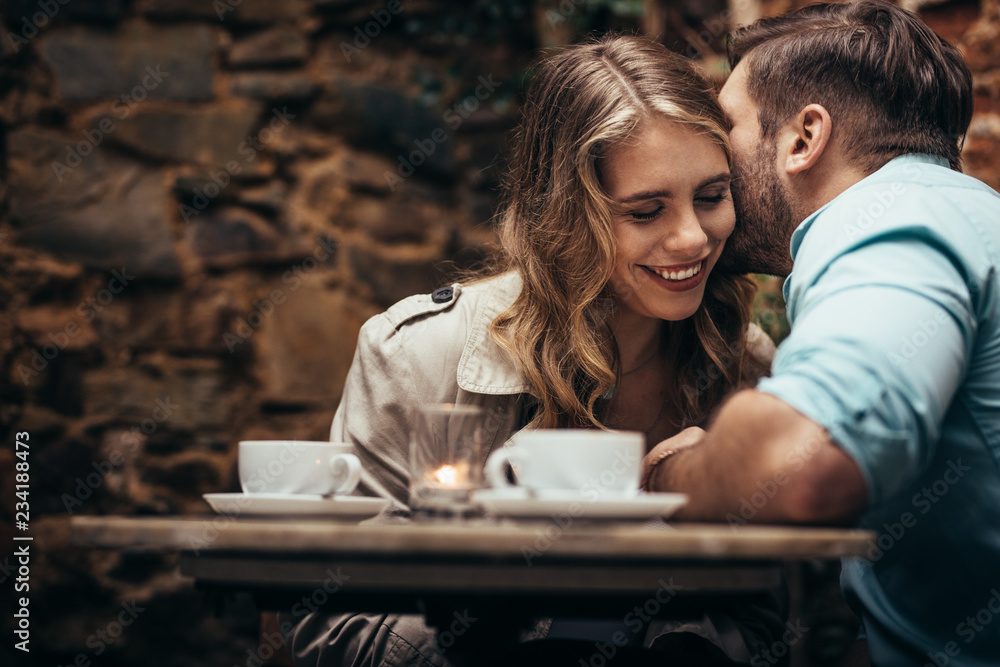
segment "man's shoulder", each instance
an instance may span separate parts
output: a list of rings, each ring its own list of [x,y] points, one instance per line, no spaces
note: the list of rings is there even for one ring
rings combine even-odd
[[[917,238],[950,245],[954,243],[964,247],[965,241],[984,234],[983,221],[995,219],[1000,213],[1000,195],[984,183],[972,177],[953,170],[925,156],[904,156],[892,161],[881,169],[852,186],[822,209],[807,223],[811,245],[821,244],[827,253],[837,253],[873,242],[889,239]]]
[[[861,181],[847,192],[849,200],[852,195],[864,199],[880,201],[897,201],[902,205],[920,209],[927,198],[948,201],[950,197],[962,200],[971,197],[981,201],[984,205],[996,207],[1000,206],[1000,194],[984,182],[965,173],[952,169],[941,160],[932,156],[914,154],[901,156],[891,161],[877,171]]]

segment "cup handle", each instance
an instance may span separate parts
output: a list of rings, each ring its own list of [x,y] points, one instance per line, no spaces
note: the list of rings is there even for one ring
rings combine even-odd
[[[331,494],[346,494],[352,492],[357,486],[360,480],[361,466],[360,461],[356,455],[343,453],[345,454],[336,454],[331,457],[329,461],[329,469],[333,476],[334,484]]]
[[[509,460],[510,450],[508,446],[492,453],[488,458],[484,467],[484,474],[491,487],[496,488],[517,488],[516,484],[510,482],[507,474],[507,470],[511,465]]]

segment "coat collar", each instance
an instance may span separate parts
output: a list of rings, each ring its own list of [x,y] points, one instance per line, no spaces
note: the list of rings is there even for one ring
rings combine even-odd
[[[495,318],[512,304],[520,292],[522,281],[518,273],[510,272],[489,280],[481,284],[486,291],[477,305],[463,352],[457,370],[457,381],[460,388],[469,392],[492,395],[505,395],[525,393],[530,390],[529,384],[508,353],[495,342],[490,333],[490,327]],[[475,289],[475,284],[466,289]]]

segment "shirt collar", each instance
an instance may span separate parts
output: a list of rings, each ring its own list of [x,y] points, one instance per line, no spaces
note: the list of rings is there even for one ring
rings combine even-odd
[[[477,304],[467,340],[457,370],[457,379],[460,389],[474,393],[496,395],[507,395],[529,392],[530,386],[508,353],[495,342],[490,333],[490,326],[497,316],[513,304],[521,289],[522,281],[518,273],[510,272],[499,276],[489,281],[487,291]]]
[[[848,188],[836,197],[803,220],[794,231],[791,237],[790,252],[793,262],[807,232],[819,215],[839,199],[849,196],[855,189],[860,187],[868,181],[884,171],[896,168],[902,165],[910,163],[918,163],[929,164],[950,168],[948,160],[936,155],[917,153],[912,153],[899,156],[889,161],[878,170]],[[784,294],[786,301],[789,294]],[[787,288],[788,281],[784,284]]]

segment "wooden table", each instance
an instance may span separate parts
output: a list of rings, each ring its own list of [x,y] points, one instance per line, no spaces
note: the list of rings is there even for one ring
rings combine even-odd
[[[649,523],[560,523],[556,521],[508,522],[477,520],[381,525],[360,525],[301,519],[264,520],[215,518],[73,517],[73,541],[88,547],[181,552],[180,568],[203,589],[252,592],[262,609],[287,609],[306,600],[331,611],[424,613],[431,624],[442,629],[459,608],[487,609],[513,629],[538,616],[609,617],[609,610],[628,609],[663,596],[668,587],[671,605],[716,596],[731,597],[766,592],[781,583],[784,562],[863,555],[874,535],[866,531],[816,528]]]

